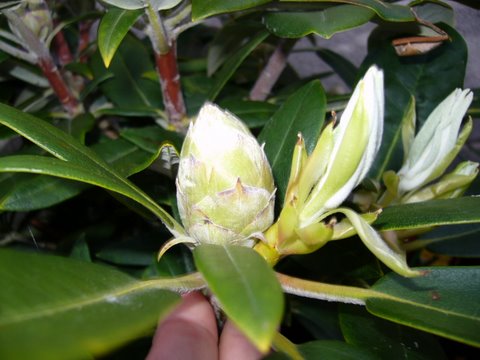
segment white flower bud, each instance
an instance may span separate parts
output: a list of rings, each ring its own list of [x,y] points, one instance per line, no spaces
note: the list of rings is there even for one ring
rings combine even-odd
[[[357,185],[363,180],[370,168],[380,147],[383,130],[384,102],[383,81],[383,72],[373,65],[367,72],[364,77],[357,85],[350,99],[337,127],[333,129],[333,144],[328,152],[315,149],[306,164],[305,169],[316,168],[308,163],[319,164],[324,161],[321,157],[329,156],[323,173],[317,172],[318,179],[305,202],[300,212],[301,227],[314,223],[323,213],[340,205]],[[307,170],[302,176],[309,179],[310,175]],[[328,136],[328,126],[321,136]],[[303,187],[301,181],[299,187]],[[319,143],[323,142],[321,137]]]
[[[419,188],[443,174],[443,173],[460,149],[469,133],[471,125],[467,124],[464,131],[459,134],[462,120],[473,98],[472,92],[468,89],[464,90],[456,89],[433,110],[418,133],[415,137],[412,143],[405,161],[402,167],[398,173],[399,178],[398,191],[402,194]]]
[[[273,223],[274,197],[275,188],[270,166],[263,150],[246,126],[233,115],[208,102],[200,111],[196,119],[190,126],[182,148],[177,179],[177,202],[181,218],[187,234],[197,243],[211,243],[215,244],[230,243],[253,246],[252,237],[262,237],[261,233]]]

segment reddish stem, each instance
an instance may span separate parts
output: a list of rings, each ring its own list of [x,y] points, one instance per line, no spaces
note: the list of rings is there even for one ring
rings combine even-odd
[[[84,63],[87,62],[88,58],[84,53],[84,52],[88,47],[90,43],[90,29],[92,24],[89,20],[85,22],[80,22],[79,27],[80,36],[79,37],[78,52],[80,55],[80,62]]]
[[[38,62],[39,67],[41,68],[45,76],[49,82],[53,90],[63,106],[72,117],[78,114],[80,110],[81,106],[77,100],[73,95],[70,90],[67,86],[52,58],[48,57],[49,58],[40,58]]]
[[[73,56],[68,45],[68,44],[62,31],[59,31],[55,36],[53,40],[55,50],[58,58],[59,64],[63,66],[72,62],[73,60]]]
[[[159,74],[164,104],[169,122],[178,130],[184,130],[183,121],[186,115],[186,110],[184,101],[181,90],[180,77],[178,70],[176,54],[176,47],[174,41],[166,54],[160,54],[159,52],[155,52],[155,58],[158,74]]]

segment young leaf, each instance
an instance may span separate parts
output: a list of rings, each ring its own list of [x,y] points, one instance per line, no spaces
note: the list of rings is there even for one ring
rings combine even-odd
[[[99,25],[98,32],[98,38],[97,38],[99,50],[105,65],[108,68],[119,45],[131,27],[137,20],[138,18],[143,12],[142,10],[126,10],[115,8],[111,8],[102,19]]]
[[[282,317],[284,302],[281,289],[273,271],[259,254],[249,248],[236,245],[224,246],[203,244],[196,247],[193,253],[196,266],[202,274],[210,289],[216,297],[226,314],[234,323],[260,351],[266,352],[270,347]]]
[[[385,241],[363,218],[351,209],[343,208],[339,208],[333,210],[325,215],[338,212],[344,214],[352,224],[361,240],[374,255],[387,266],[403,276],[412,277],[421,275],[421,272],[410,269],[406,261],[406,254],[405,250],[397,246],[392,246]]]
[[[304,138],[306,148],[308,153],[312,152],[324,123],[325,116],[326,100],[325,94],[322,86],[320,82],[316,80],[305,85],[290,96],[280,109],[275,113],[263,129],[258,138],[259,142],[265,143],[265,152],[270,162],[277,187],[277,197],[281,202],[284,197],[289,176],[293,151],[297,138],[298,132],[301,132]]]
[[[23,253],[9,250],[0,250],[0,335],[0,358],[5,359],[46,359],[89,358],[93,355],[103,354],[151,330],[160,317],[167,315],[179,298],[175,293],[163,290],[152,282],[140,282],[123,273],[106,267],[71,259],[44,255]]]

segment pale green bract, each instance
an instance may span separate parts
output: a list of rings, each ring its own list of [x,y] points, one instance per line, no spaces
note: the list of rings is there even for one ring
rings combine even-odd
[[[263,150],[246,126],[233,115],[208,102],[203,106],[195,120],[190,126],[182,148],[177,179],[177,202],[181,219],[189,238],[177,239],[176,242],[220,244],[235,244],[253,247],[255,240],[263,237],[263,233],[273,222],[275,188],[270,166]]]

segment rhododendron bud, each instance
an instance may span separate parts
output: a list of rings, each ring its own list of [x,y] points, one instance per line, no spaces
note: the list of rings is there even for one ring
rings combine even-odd
[[[195,244],[205,243],[220,244],[232,243],[249,246],[253,246],[255,238],[262,238],[262,233],[273,223],[274,197],[275,189],[270,166],[263,150],[246,126],[232,114],[207,102],[202,108],[189,129],[182,148],[177,179],[177,201],[180,215],[187,234]]]
[[[398,172],[398,193],[401,195],[413,190],[417,190],[431,181],[441,176],[458,153],[466,140],[472,128],[471,120],[469,120],[462,131],[460,131],[462,120],[473,98],[472,92],[466,88],[466,90],[456,89],[433,110],[418,133],[410,143],[410,147],[407,151],[407,157],[402,167]]]

